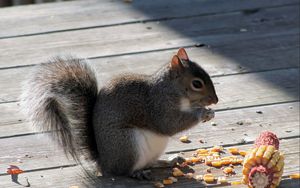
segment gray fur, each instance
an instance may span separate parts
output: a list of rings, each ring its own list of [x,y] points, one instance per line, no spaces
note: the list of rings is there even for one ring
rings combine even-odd
[[[88,155],[93,158],[97,155],[95,140],[91,136],[93,133],[93,127],[91,122],[92,116],[92,112],[98,91],[97,86],[97,82],[93,70],[88,66],[84,60],[80,59],[76,59],[71,57],[66,58],[57,57],[47,63],[36,66],[30,78],[24,83],[23,92],[21,98],[21,106],[36,129],[43,131],[51,131],[52,135],[63,147],[66,153],[68,153],[78,161],[81,154]]]
[[[23,102],[34,125],[40,127],[45,131],[60,130],[55,135],[64,147],[66,151],[76,158],[78,149],[89,153],[101,168],[103,174],[128,175],[133,174],[133,167],[138,159],[137,142],[134,132],[137,128],[150,130],[160,135],[171,136],[193,126],[201,120],[208,120],[208,114],[212,112],[204,108],[205,105],[198,105],[203,101],[209,104],[204,96],[193,93],[193,97],[198,97],[197,106],[189,111],[181,111],[179,101],[183,98],[189,98],[189,94],[187,77],[195,77],[188,67],[179,72],[172,70],[169,63],[152,75],[129,74],[117,77],[100,90],[96,98],[97,89],[95,76],[90,68],[83,60],[75,59],[65,59],[57,58],[49,64],[43,64],[38,67],[28,83],[23,96]],[[192,68],[201,70],[196,72],[212,83],[208,75],[198,66]],[[206,93],[216,96],[213,86],[208,86],[214,90]],[[94,105],[94,111],[91,110]]]

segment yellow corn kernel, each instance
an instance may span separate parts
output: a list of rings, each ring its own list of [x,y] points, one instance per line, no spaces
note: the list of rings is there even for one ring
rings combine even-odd
[[[192,157],[191,160],[192,163],[196,163],[201,161],[201,158],[197,157]]]
[[[263,145],[259,146],[258,150],[257,150],[255,158],[256,160],[256,164],[261,164],[262,162],[262,158],[267,147],[266,145]]]
[[[227,167],[223,169],[223,172],[226,174],[230,174],[234,173],[234,169],[231,167]]]
[[[283,173],[283,168],[278,172],[274,173],[273,177],[276,178],[281,177]]]
[[[249,182],[248,173],[247,175],[243,175],[242,182],[242,183],[247,185]]]
[[[212,166],[212,161],[215,159],[211,156],[207,156],[205,160],[205,164],[210,166],[211,164]]]
[[[231,164],[231,159],[222,159],[221,162],[223,166],[226,166]]]
[[[237,160],[236,158],[236,163],[239,164],[243,164],[244,159],[238,158]]]
[[[170,176],[172,177],[167,178],[171,180],[172,180],[173,183],[175,183],[179,180],[177,178]]]
[[[221,158],[223,160],[231,160],[233,158],[230,156],[226,156]]]
[[[192,173],[188,173],[184,175],[186,178],[191,179],[193,178],[194,174]]]
[[[243,183],[240,181],[233,181],[232,180],[231,185],[241,185]]]
[[[242,172],[243,175],[248,175],[250,172],[251,168],[243,167]]]
[[[213,167],[218,167],[216,168],[222,167],[222,161],[220,160],[216,161],[212,161],[211,164]]]
[[[197,175],[193,178],[197,181],[199,181],[203,180],[203,175]]]
[[[172,173],[174,177],[183,176],[184,176],[184,174],[181,170],[177,168],[173,168],[173,173]]]
[[[221,146],[215,146],[209,151],[214,152],[221,152],[223,149],[223,147]]]
[[[243,156],[244,158],[246,156],[247,152],[243,150],[241,150],[240,152],[239,150],[239,155]]]
[[[200,162],[201,158],[197,157],[192,157],[190,158],[185,158],[185,162],[189,164],[191,163],[195,163]]]
[[[208,154],[209,151],[206,149],[199,149],[195,151],[197,152],[195,153],[200,154]]]
[[[214,174],[204,174],[203,179],[206,183],[214,183],[215,179],[216,178],[212,175]]]
[[[181,136],[179,139],[181,142],[186,143],[190,142],[188,136],[184,135],[185,136]]]
[[[280,157],[280,152],[276,150],[275,150],[272,156],[267,165],[267,169],[268,167],[269,169],[275,166],[277,163]]]
[[[272,156],[275,150],[275,147],[270,145],[268,146],[267,147],[263,155],[262,160],[262,164],[265,165],[266,165]]]
[[[284,164],[284,156],[282,155],[280,155],[280,157],[277,163],[273,168],[274,171],[277,172],[278,172],[283,168]]]
[[[164,185],[168,185],[173,184],[173,181],[170,179],[164,179],[163,182]]]
[[[154,185],[154,187],[158,188],[162,188],[165,187],[164,184],[163,184],[160,182],[155,182]]]
[[[219,152],[209,152],[210,157],[211,156],[220,157],[220,156]]]
[[[292,179],[300,179],[300,173],[295,173],[297,174],[292,174],[288,176]]]
[[[240,154],[239,153],[239,149],[234,147],[230,148],[228,148],[228,150],[231,154],[236,155]]]
[[[218,177],[217,181],[221,184],[228,184],[228,179],[227,181],[226,177]]]

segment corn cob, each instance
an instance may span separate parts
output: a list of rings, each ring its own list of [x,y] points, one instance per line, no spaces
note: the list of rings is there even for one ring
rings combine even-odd
[[[267,188],[276,187],[279,185],[283,172],[284,160],[284,156],[278,151],[279,147],[279,142],[275,134],[268,132],[263,132],[255,142],[256,147],[247,152],[243,164],[243,171],[242,169],[243,176],[243,180],[242,182],[252,188]]]

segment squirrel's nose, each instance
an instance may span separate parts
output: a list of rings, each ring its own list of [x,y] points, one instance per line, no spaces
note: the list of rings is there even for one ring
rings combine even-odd
[[[217,104],[218,102],[218,97],[216,96],[209,96],[209,100],[208,100],[210,104]]]

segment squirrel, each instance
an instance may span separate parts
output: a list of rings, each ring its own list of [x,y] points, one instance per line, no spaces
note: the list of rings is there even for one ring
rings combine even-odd
[[[112,175],[138,177],[147,177],[142,171],[155,162],[164,151],[167,145],[168,139],[175,134],[192,127],[198,123],[207,121],[214,117],[214,111],[206,107],[219,101],[212,81],[207,72],[196,63],[190,60],[184,48],[179,48],[177,55],[173,56],[171,62],[167,63],[152,75],[134,74],[125,74],[114,78],[99,90],[95,72],[86,60],[73,57],[57,57],[47,62],[36,66],[27,81],[21,95],[21,105],[33,125],[40,130],[50,132],[54,139],[63,146],[64,151],[72,156],[80,164],[82,155],[95,162],[98,170],[105,176]]]

